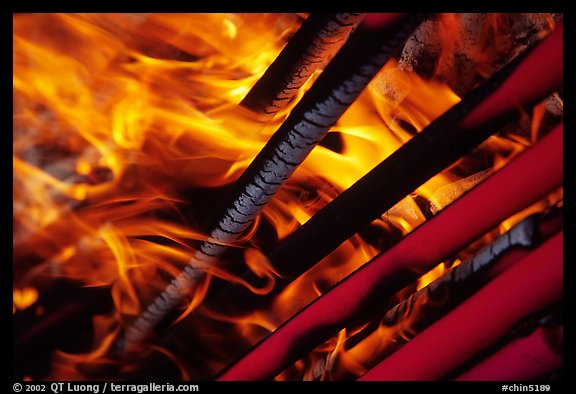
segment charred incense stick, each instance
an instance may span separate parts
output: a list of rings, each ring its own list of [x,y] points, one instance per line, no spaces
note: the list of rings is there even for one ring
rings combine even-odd
[[[561,368],[563,363],[562,350],[562,337],[563,325],[553,326],[542,325],[527,337],[516,338],[494,353],[476,364],[468,370],[457,377],[455,381],[532,381],[543,377]]]
[[[356,327],[358,322],[369,321],[382,301],[413,281],[421,273],[432,268],[434,264],[449,257],[508,217],[539,200],[562,184],[562,126],[559,126],[535,145],[524,152],[510,163],[411,233],[391,249],[366,264],[290,319],[256,346],[247,354],[220,374],[219,380],[258,380],[271,379],[305,354],[346,327]]]
[[[339,246],[344,241],[369,224],[426,181],[464,155],[518,115],[519,106],[528,108],[560,88],[562,81],[562,27],[561,25],[542,42],[507,65],[483,84],[478,87],[446,113],[437,119],[321,210],[266,254],[279,277],[274,290],[268,296],[276,294],[287,284],[305,272]],[[235,284],[228,284],[213,297],[226,299],[225,304],[235,310],[242,310],[262,302],[262,298]],[[261,280],[249,270],[243,274],[243,279],[251,284]],[[526,81],[539,81],[527,85]]]
[[[473,91],[446,113],[432,123],[320,211],[266,255],[282,277],[295,278],[326,256],[343,242],[376,219],[419,186],[471,150],[509,121],[517,117],[519,106],[530,107],[561,87],[562,75],[562,48],[556,47],[562,43],[562,30],[561,25],[533,51],[526,51]],[[541,84],[521,87],[535,78],[540,78],[545,73],[548,79],[541,79]],[[549,56],[549,63],[543,64],[540,55]]]
[[[360,13],[314,13],[309,16],[270,66],[241,102],[240,105],[267,116],[272,116],[286,106],[312,74],[319,68],[326,64],[334,53],[341,48],[350,34],[365,15]]]
[[[403,347],[365,374],[358,380],[438,380],[482,350],[495,343],[520,321],[525,318],[557,303],[562,297],[563,232],[561,231],[507,270],[450,313],[425,330]]]
[[[223,213],[219,217],[210,234],[209,240],[202,244],[186,267],[146,309],[126,331],[124,337],[119,340],[117,348],[122,352],[143,341],[166,316],[171,311],[182,303],[184,299],[206,275],[205,268],[218,260],[232,242],[237,241],[271,198],[356,98],[379,70],[401,46],[422,20],[423,14],[386,14],[381,17],[376,27],[373,23],[360,27],[350,38],[312,87],[292,111],[290,115],[238,180]]]

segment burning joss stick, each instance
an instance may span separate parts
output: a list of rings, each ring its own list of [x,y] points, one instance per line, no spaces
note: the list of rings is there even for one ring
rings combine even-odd
[[[246,170],[237,182],[225,210],[210,233],[209,240],[201,245],[186,267],[146,309],[127,330],[119,345],[127,350],[150,335],[152,329],[164,319],[168,313],[181,304],[183,300],[205,276],[207,267],[216,263],[231,243],[239,239],[270,199],[307,156],[381,68],[401,46],[422,20],[422,15],[387,14],[376,27],[360,28],[355,32],[312,87],[293,110],[290,115]]]

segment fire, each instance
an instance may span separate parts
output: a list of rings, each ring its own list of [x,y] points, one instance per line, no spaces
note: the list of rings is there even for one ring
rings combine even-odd
[[[420,277],[417,284],[416,289],[417,291],[425,287],[429,284],[435,279],[441,276],[446,273],[447,269],[447,263],[440,263],[440,264]]]
[[[13,294],[13,312],[16,312],[18,310],[23,310],[29,307],[35,303],[38,299],[38,292],[35,288],[31,287],[26,287],[21,289],[14,289]]]
[[[55,348],[51,376],[61,379],[90,375],[85,363],[113,364],[113,344],[118,335],[187,263],[194,250],[195,242],[207,239],[203,225],[215,202],[242,173],[293,107],[293,103],[265,125],[252,113],[237,106],[304,20],[297,14],[222,14],[25,14],[13,16],[14,94],[13,192],[14,210],[14,311],[25,309],[38,300],[35,284],[65,279],[78,286],[109,287],[114,301],[113,310],[93,318],[94,336],[91,352],[68,353]],[[261,253],[265,246],[280,241],[460,99],[446,83],[427,79],[391,60],[333,128],[323,145],[316,148],[264,211],[257,223],[226,259],[226,264],[244,264],[265,282],[257,288],[229,270],[214,266],[211,275],[242,285],[258,295],[271,292],[277,275]],[[372,224],[377,240],[354,236],[309,272],[291,284],[262,311],[240,316],[227,316],[216,311],[201,311],[205,319],[196,330],[213,345],[211,350],[197,350],[206,359],[200,375],[178,357],[175,350],[158,343],[147,349],[176,365],[182,378],[207,378],[236,357],[218,346],[227,343],[227,334],[248,347],[379,252],[385,246],[417,227],[494,171],[530,144],[531,140],[498,135],[479,147],[476,155],[490,158],[484,164],[466,158],[420,187]],[[348,332],[342,331],[336,340],[316,350],[314,358],[331,364],[344,353]],[[191,309],[201,304],[209,285],[207,280],[188,301]],[[133,373],[139,367],[126,362],[118,370]],[[211,334],[211,326],[232,325],[220,334]],[[301,97],[321,70],[298,92]],[[429,272],[419,287],[435,276]],[[301,374],[313,377],[313,370]]]

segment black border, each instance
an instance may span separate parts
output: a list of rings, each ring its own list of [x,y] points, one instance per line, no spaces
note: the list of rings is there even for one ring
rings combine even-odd
[[[576,62],[573,55],[568,52],[564,54],[564,84],[563,88],[564,112],[564,206],[566,220],[564,220],[564,301],[564,367],[563,380],[568,382],[574,379],[576,371],[575,367],[576,355],[574,351],[576,344],[574,334],[576,330],[575,314],[576,308],[576,251],[575,247],[576,231],[576,180],[575,176],[576,166],[574,160],[576,156],[571,150],[576,147],[575,136],[576,126],[574,90],[576,79],[574,72],[576,68]],[[564,13],[564,48],[574,48],[576,35],[575,16],[574,11]]]
[[[136,9],[140,12],[160,11],[165,12],[312,12],[328,11],[315,2],[287,1],[279,5],[277,1],[260,4],[237,2],[230,4],[224,1],[212,2],[195,2],[186,7],[184,2],[163,1],[156,3],[134,5],[127,2],[122,4],[101,2],[93,3],[54,0],[38,2],[30,1],[10,4],[7,11],[2,13],[2,27],[6,47],[11,47],[8,28],[12,26],[12,14],[20,12],[130,12]],[[569,219],[564,222],[565,237],[564,276],[564,368],[560,382],[542,382],[552,386],[552,392],[563,392],[563,386],[572,386],[576,344],[574,336],[576,325],[573,313],[576,309],[575,295],[576,263],[575,249],[576,229],[576,188],[574,152],[564,150],[564,202],[565,214]],[[208,389],[243,389],[268,391],[280,385],[288,389],[301,387],[302,383],[311,389],[331,389],[333,384],[339,387],[365,390],[392,389],[441,390],[445,393],[458,392],[468,389],[477,389],[483,392],[501,392],[501,382],[304,382],[198,382],[202,392]],[[431,12],[509,12],[521,10],[525,12],[564,12],[565,48],[575,48],[576,28],[574,24],[576,19],[568,1],[547,0],[540,2],[510,1],[474,4],[470,2],[458,3],[437,0],[428,4]],[[575,148],[574,136],[576,132],[574,112],[576,108],[573,94],[576,66],[573,53],[569,51],[564,55],[565,73],[563,96],[564,102],[565,146]],[[12,270],[0,275],[5,282],[1,286],[0,302],[4,327],[12,327],[12,308],[11,304]],[[369,5],[358,4],[355,0],[354,9],[345,11],[406,11],[406,2],[373,2]],[[4,251],[12,250],[8,232],[10,227],[7,214],[2,216]],[[2,157],[2,168],[14,168],[8,151]],[[11,108],[4,100],[2,107],[6,112],[2,118],[6,122],[11,118]],[[6,129],[1,138],[11,139],[1,143],[7,151],[13,141]],[[2,80],[8,85],[8,70],[13,68],[4,65],[5,74]],[[9,385],[4,392],[12,392],[13,379],[5,379]],[[6,185],[3,190],[12,190],[12,184],[8,183],[10,178],[5,174]],[[8,200],[9,196],[5,193],[7,201],[3,206],[12,206],[12,200]],[[7,358],[9,344],[2,353]],[[2,368],[2,375],[13,374]],[[8,335],[2,335],[3,339],[8,343]],[[9,97],[7,85],[4,97]],[[424,8],[421,3],[417,8]]]

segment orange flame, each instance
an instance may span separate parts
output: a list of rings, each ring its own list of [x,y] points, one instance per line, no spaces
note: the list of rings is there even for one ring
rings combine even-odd
[[[13,312],[16,312],[18,310],[23,310],[29,307],[35,303],[38,299],[38,292],[35,288],[31,287],[27,287],[19,289],[13,289]]]

